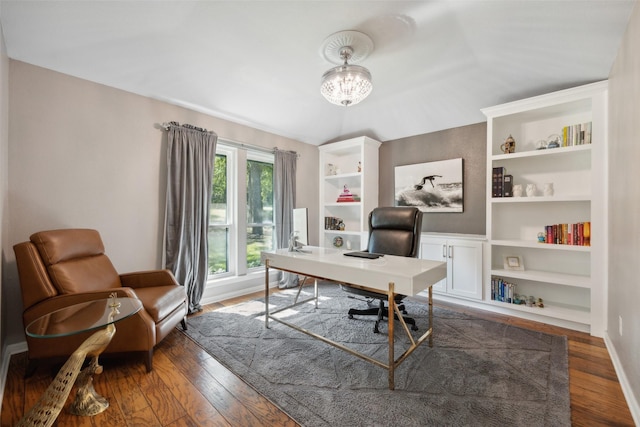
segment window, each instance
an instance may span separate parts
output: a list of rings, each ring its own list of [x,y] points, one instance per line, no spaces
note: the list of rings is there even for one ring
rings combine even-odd
[[[228,181],[228,156],[225,154],[216,154],[215,161],[210,210],[210,223],[208,233],[208,257],[209,275],[225,273],[229,272],[229,259],[230,213],[229,208],[231,204],[229,200],[230,189]]]
[[[245,275],[253,269],[261,268],[260,251],[275,248],[274,235],[273,188],[273,154],[256,151],[244,148],[236,148],[221,141],[217,145],[210,210],[210,223],[208,235],[209,243],[209,278],[217,278]]]
[[[263,161],[249,159],[247,163],[247,184],[246,188],[247,202],[247,213],[246,228],[247,238],[246,253],[247,269],[261,266],[260,251],[274,248],[273,232],[274,228],[273,195],[273,159],[270,163]]]

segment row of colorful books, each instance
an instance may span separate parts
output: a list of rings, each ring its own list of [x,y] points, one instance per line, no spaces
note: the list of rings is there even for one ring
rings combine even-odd
[[[591,144],[592,126],[592,122],[585,122],[587,123],[578,124],[564,127],[562,131],[562,145],[563,147],[587,144]]]
[[[585,246],[590,246],[590,241],[591,233],[590,229],[591,225],[590,222],[579,222],[581,223],[565,224],[557,224],[545,226],[545,239],[543,243],[554,244]]]
[[[492,276],[491,281],[491,300],[518,305],[525,305],[528,307],[536,307],[543,308],[544,304],[542,298],[535,299],[535,297],[516,294],[516,285],[506,281],[499,277]]]
[[[505,281],[501,278],[492,276],[491,281],[491,300],[509,303],[515,303],[516,292],[515,294],[516,285]]]

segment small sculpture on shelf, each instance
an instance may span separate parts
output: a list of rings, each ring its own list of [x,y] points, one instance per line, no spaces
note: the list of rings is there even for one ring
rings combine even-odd
[[[358,173],[362,172],[362,166],[360,161],[358,162],[357,171]]]
[[[549,136],[548,141],[547,148],[551,149],[560,147],[562,139],[559,135],[555,134]]]
[[[535,184],[527,184],[526,189],[526,193],[527,197],[533,197],[537,195],[537,188]]]
[[[523,188],[521,184],[514,184],[513,187],[513,196],[516,197],[522,197],[523,193]]]
[[[545,183],[543,188],[543,192],[544,196],[549,197],[553,196],[554,194],[554,188],[553,183]]]
[[[516,143],[514,139],[510,134],[509,136],[505,141],[500,147],[504,154],[515,153]]]
[[[346,184],[345,186],[344,184],[342,193],[338,196],[337,202],[341,203],[342,202],[356,202],[360,201],[360,197],[356,194],[352,194],[348,188]]]

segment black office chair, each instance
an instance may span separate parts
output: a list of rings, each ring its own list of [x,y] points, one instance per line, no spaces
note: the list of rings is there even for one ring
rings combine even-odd
[[[369,236],[367,252],[409,257],[417,258],[419,251],[420,239],[423,213],[416,207],[377,207],[369,215]],[[379,324],[382,319],[389,317],[388,309],[383,302],[388,299],[387,295],[357,288],[341,285],[342,289],[349,293],[364,297],[368,305],[372,306],[374,301],[379,301],[378,307],[371,307],[367,309],[350,309],[348,315],[351,320],[354,315],[376,315],[377,319],[374,328],[374,333],[379,333]],[[394,300],[403,314],[407,314],[402,301],[406,295],[396,295]],[[414,319],[403,316],[405,323],[411,326],[411,330],[418,330]],[[395,313],[393,318],[398,319]],[[351,295],[350,298],[358,299]]]

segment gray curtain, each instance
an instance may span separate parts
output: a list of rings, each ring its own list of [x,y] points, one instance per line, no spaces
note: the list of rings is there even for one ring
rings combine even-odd
[[[290,235],[293,229],[293,210],[295,206],[296,182],[296,175],[297,153],[289,151],[274,150],[274,183],[275,213],[277,248],[287,248]],[[297,286],[298,280],[297,276],[289,273],[281,273],[279,284],[279,288],[284,288]]]
[[[165,220],[165,267],[173,272],[179,283],[185,286],[189,301],[189,313],[202,310],[200,303],[208,274],[208,241],[209,207],[217,139],[217,135],[200,128],[171,122],[169,125],[167,161],[167,186]]]

